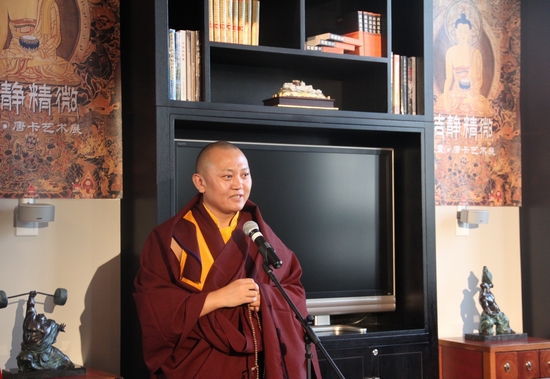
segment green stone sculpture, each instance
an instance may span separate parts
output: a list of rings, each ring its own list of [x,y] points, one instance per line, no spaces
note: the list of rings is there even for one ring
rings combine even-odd
[[[508,318],[500,309],[491,290],[493,286],[492,279],[492,275],[485,265],[484,265],[482,280],[480,287],[479,301],[483,310],[481,314],[479,329],[479,334],[482,335],[489,336],[494,335],[495,330],[497,335],[508,334],[516,334],[510,327]]]

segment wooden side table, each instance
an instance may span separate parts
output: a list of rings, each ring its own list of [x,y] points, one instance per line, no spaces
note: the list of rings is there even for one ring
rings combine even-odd
[[[86,374],[71,376],[55,377],[48,376],[52,379],[123,379],[122,377],[92,368],[86,368]],[[26,378],[35,377],[40,377],[40,372],[34,371],[32,372],[26,372]],[[0,372],[0,379],[2,379],[2,375]],[[13,375],[17,375],[16,374],[7,373]],[[36,376],[33,375],[36,374]]]
[[[494,342],[484,342],[467,340],[462,337],[457,338],[439,339],[440,379],[523,379],[550,378],[550,340],[534,338]]]

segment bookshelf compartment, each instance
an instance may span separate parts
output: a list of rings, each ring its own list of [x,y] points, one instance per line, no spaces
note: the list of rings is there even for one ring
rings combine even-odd
[[[240,51],[233,49],[212,49],[210,78],[211,86],[211,102],[219,103],[245,104],[263,106],[262,101],[277,93],[284,83],[294,80],[300,80],[316,89],[322,90],[324,95],[335,99],[335,106],[341,110],[368,112],[387,112],[387,64],[383,62],[374,62],[358,59],[343,59],[338,55],[330,58],[327,53],[278,54],[271,52],[262,52],[254,50]],[[239,60],[238,65],[234,60]]]

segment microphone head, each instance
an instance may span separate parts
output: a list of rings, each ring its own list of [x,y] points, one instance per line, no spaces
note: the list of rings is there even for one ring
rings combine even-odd
[[[244,224],[243,229],[246,235],[250,236],[254,230],[259,231],[259,228],[256,222],[252,221],[248,221]]]

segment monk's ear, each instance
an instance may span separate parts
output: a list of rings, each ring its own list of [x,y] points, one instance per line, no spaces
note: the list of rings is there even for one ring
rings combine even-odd
[[[196,173],[195,173],[192,178],[194,184],[197,189],[200,193],[204,193],[206,189],[205,190],[204,180],[202,176]]]

